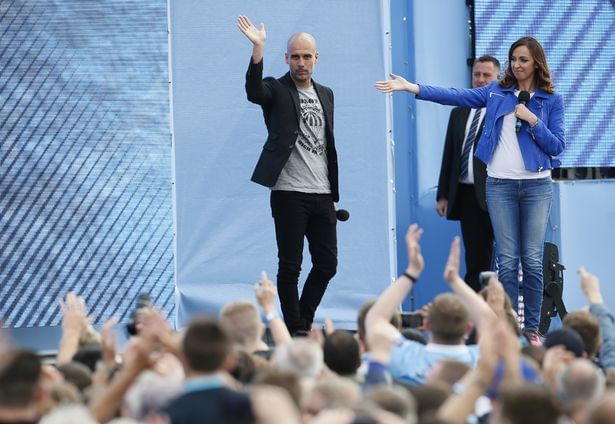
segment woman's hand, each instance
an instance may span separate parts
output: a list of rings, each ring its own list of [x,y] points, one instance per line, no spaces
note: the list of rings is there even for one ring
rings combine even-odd
[[[526,121],[531,126],[529,127],[533,127],[538,123],[538,119],[536,115],[529,110],[525,105],[520,103],[515,108],[515,116],[519,119]]]
[[[379,90],[385,93],[390,93],[394,91],[408,91],[414,94],[419,94],[419,86],[416,84],[408,82],[405,78],[391,73],[390,76],[393,79],[384,81],[376,81],[375,87]]]

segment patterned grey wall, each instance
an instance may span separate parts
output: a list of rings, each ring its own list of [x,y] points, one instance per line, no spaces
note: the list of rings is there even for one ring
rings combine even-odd
[[[139,292],[148,292],[167,315],[173,312],[173,243],[168,61],[167,5],[165,0],[44,0],[1,0],[0,5],[0,317],[6,326],[14,327],[58,325],[61,319],[57,301],[72,289],[85,298],[97,323],[113,315],[125,321]]]

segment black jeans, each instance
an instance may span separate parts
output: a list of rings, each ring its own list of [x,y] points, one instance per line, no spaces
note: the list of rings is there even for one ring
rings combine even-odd
[[[270,201],[275,227],[278,252],[278,263],[277,286],[284,320],[291,333],[310,329],[314,318],[315,312],[323,296],[330,279],[335,275],[337,266],[337,255],[336,216],[332,197],[328,194],[314,194],[284,191],[272,191]],[[304,238],[307,238],[312,264],[312,268],[305,283],[300,297],[298,291],[298,283],[303,257]]]
[[[465,184],[459,184],[458,189],[458,203],[460,207],[460,220],[461,230],[465,251],[465,257],[466,271],[465,280],[468,285],[478,292],[482,289],[479,279],[480,272],[492,270],[493,242],[494,237],[491,223],[488,212],[481,209],[475,194],[475,189],[473,185]]]

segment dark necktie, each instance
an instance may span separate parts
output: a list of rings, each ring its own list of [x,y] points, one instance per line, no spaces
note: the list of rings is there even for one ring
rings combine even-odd
[[[468,169],[468,165],[470,158],[470,152],[474,142],[475,137],[477,132],[480,115],[480,109],[475,109],[474,117],[473,117],[468,134],[465,140],[461,157],[460,180],[466,180],[469,174]]]

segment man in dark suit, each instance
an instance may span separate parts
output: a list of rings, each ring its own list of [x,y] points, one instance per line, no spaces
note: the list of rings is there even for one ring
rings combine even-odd
[[[493,246],[493,233],[487,209],[485,195],[486,165],[474,156],[475,144],[479,140],[483,122],[484,109],[473,109],[457,107],[451,111],[444,149],[438,185],[436,210],[438,214],[450,220],[459,220],[465,249],[466,276],[464,281],[476,291],[480,291],[479,273],[490,269]],[[472,71],[472,88],[485,86],[498,77],[500,65],[498,60],[492,56],[484,55],[475,60]]]
[[[252,55],[246,77],[246,89],[248,100],[261,106],[268,132],[268,136],[252,176],[252,181],[271,188],[271,207],[275,225],[278,254],[277,286],[284,319],[291,333],[304,333],[310,330],[316,310],[330,280],[336,274],[337,260],[336,214],[334,203],[339,199],[337,156],[333,131],[333,93],[330,89],[313,81],[312,76],[318,57],[315,39],[308,33],[295,33],[288,41],[285,57],[290,71],[279,79],[268,77],[263,79],[263,54],[266,37],[264,23],[257,29],[246,16],[240,16],[237,22],[239,29],[253,44]],[[313,265],[299,297],[298,282],[301,268],[304,238],[307,238]]]

